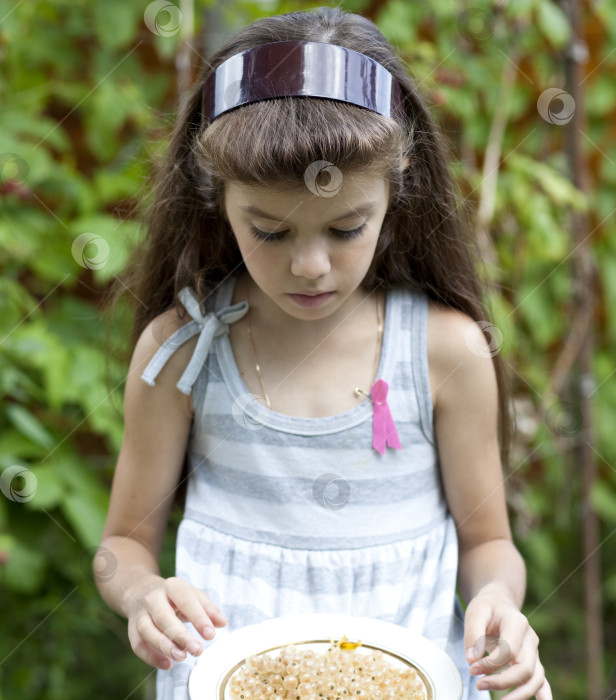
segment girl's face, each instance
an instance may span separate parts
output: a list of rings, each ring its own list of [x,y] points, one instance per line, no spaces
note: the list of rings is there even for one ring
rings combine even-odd
[[[315,320],[325,318],[358,302],[365,294],[359,286],[370,266],[388,205],[389,185],[383,177],[372,175],[344,175],[335,196],[322,196],[314,193],[307,187],[296,193],[286,193],[275,189],[228,183],[225,187],[224,207],[249,274],[258,289],[254,291],[253,300],[261,291],[267,299],[262,299],[273,313],[278,310],[298,320]]]

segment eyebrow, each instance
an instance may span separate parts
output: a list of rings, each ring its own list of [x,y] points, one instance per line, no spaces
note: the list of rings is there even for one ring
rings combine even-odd
[[[368,202],[356,208],[354,208],[331,220],[333,221],[339,221],[355,215],[362,214],[373,209],[378,204],[377,200],[376,201]],[[284,221],[284,219],[279,219],[261,210],[257,207],[253,205],[246,205],[239,208],[250,214],[256,215],[268,220],[275,221]]]

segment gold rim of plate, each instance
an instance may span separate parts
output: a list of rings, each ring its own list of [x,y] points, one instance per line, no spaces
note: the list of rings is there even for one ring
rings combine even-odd
[[[422,681],[426,692],[426,700],[435,700],[434,687],[430,677],[424,669],[416,663],[412,662],[409,658],[399,653],[381,645],[362,642],[360,649],[372,649],[380,651],[388,656],[393,657],[407,666],[415,670]],[[229,700],[224,696],[231,677],[246,663],[248,656],[237,663],[224,674],[219,681],[217,696],[218,700]],[[316,640],[295,641],[291,641],[254,653],[254,655],[259,655],[272,652],[283,649],[287,646],[292,645],[298,647],[310,644],[321,644],[332,645],[331,639],[314,639]]]

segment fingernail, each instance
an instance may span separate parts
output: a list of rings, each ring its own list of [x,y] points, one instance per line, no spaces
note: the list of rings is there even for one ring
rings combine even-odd
[[[189,643],[188,648],[189,653],[194,656],[195,655],[199,654],[201,651],[201,647],[199,644],[192,642],[194,643]]]
[[[184,659],[186,655],[185,651],[179,648],[176,647],[172,649],[172,655],[176,660],[180,660]]]
[[[466,657],[467,661],[472,662],[475,658],[475,650],[472,646],[466,650]]]
[[[210,626],[205,626],[204,629],[203,636],[206,637],[214,636],[214,629]]]

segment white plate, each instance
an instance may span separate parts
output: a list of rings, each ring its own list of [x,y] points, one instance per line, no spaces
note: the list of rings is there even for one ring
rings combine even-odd
[[[188,689],[191,700],[230,700],[229,680],[233,674],[251,655],[279,649],[292,643],[300,648],[324,652],[332,638],[337,641],[346,635],[348,641],[362,641],[362,647],[378,649],[389,655],[386,660],[394,665],[410,665],[415,668],[426,686],[428,700],[460,700],[464,691],[460,674],[452,659],[426,638],[394,624],[366,617],[358,617],[336,614],[310,614],[275,618],[256,625],[250,625],[231,633],[209,646],[197,660],[189,676]]]

